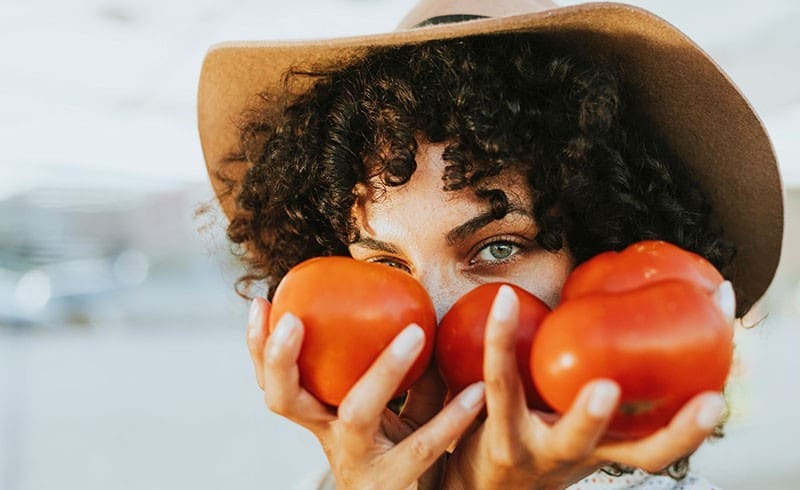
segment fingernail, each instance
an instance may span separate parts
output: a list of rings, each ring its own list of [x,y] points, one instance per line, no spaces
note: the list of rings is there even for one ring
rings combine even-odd
[[[296,317],[291,313],[287,312],[280,319],[270,336],[272,340],[273,348],[278,348],[286,341],[291,333],[297,325]]]
[[[592,417],[600,419],[608,417],[615,408],[620,392],[619,387],[614,383],[610,381],[601,381],[595,383],[591,391],[587,407],[587,413]]]
[[[714,429],[719,422],[725,409],[725,403],[724,398],[720,395],[711,395],[704,400],[701,407],[696,416],[696,422],[699,427],[706,430]]]
[[[735,318],[735,308],[736,307],[735,294],[731,282],[726,280],[718,288],[714,293],[714,299],[725,316],[731,321]]]
[[[257,298],[251,302],[251,304],[249,312],[248,325],[250,335],[252,336],[257,329],[258,328],[254,328],[260,325],[261,308]]]
[[[406,358],[421,344],[425,336],[424,332],[421,327],[414,324],[412,324],[407,327],[395,338],[390,347],[392,354],[399,358]]]
[[[499,288],[491,310],[491,316],[497,320],[503,322],[510,320],[516,299],[515,294],[512,288],[506,285],[504,285]]]
[[[485,393],[485,386],[484,382],[477,382],[464,389],[459,399],[460,404],[466,409],[471,410],[483,404]]]

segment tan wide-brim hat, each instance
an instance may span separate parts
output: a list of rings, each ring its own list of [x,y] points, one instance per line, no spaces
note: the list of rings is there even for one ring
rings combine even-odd
[[[207,54],[201,71],[198,99],[199,129],[206,165],[221,206],[229,219],[235,212],[237,190],[224,196],[225,185],[215,175],[227,156],[238,149],[237,123],[243,111],[252,105],[258,93],[280,91],[283,72],[294,66],[307,67],[342,62],[364,53],[366,48],[499,33],[542,33],[566,43],[578,53],[601,56],[620,65],[633,102],[640,107],[673,152],[687,164],[709,198],[726,237],[736,243],[738,251],[730,273],[738,293],[739,311],[748,307],[763,295],[773,278],[780,257],[783,229],[783,194],[775,154],[762,123],[745,98],[715,62],[682,32],[650,12],[628,5],[613,3],[594,3],[560,8],[547,1],[503,0],[421,0],[392,33],[332,39],[284,42],[280,41],[232,42],[214,45]],[[227,168],[225,173],[240,183],[246,167]]]

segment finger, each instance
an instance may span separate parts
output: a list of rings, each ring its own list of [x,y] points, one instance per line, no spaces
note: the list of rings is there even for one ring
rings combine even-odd
[[[265,386],[265,402],[272,411],[289,419],[317,433],[319,428],[335,419],[326,406],[299,385],[300,378],[297,363],[304,333],[302,322],[295,316],[287,312],[280,320],[265,344],[264,353],[263,374]]]
[[[620,388],[613,380],[597,380],[586,385],[576,398],[568,412],[555,423],[546,438],[545,446],[551,457],[560,462],[566,462],[582,460],[591,453],[602,436],[611,418],[619,400]]]
[[[524,391],[519,377],[516,359],[516,343],[518,323],[519,305],[517,296],[509,286],[504,285],[500,287],[496,296],[486,325],[483,369],[486,386],[486,402],[489,420],[501,438],[512,438],[518,431],[519,422],[527,413]]]
[[[726,280],[718,288],[713,295],[714,300],[727,320],[732,324],[733,324],[735,317],[736,303],[735,294],[731,282]]]
[[[266,299],[256,297],[251,304],[248,320],[247,331],[247,344],[251,359],[253,363],[258,385],[263,391],[264,387],[264,383],[262,370],[263,366],[263,351],[266,335],[267,337],[267,320],[269,316],[270,304]]]
[[[403,330],[379,356],[365,373],[348,392],[338,409],[338,417],[344,429],[345,443],[357,447],[369,447],[363,443],[365,439],[372,440],[380,424],[380,417],[406,374],[422,350],[425,339],[425,333],[419,326],[412,324]]]
[[[458,439],[474,420],[484,405],[485,389],[483,382],[477,382],[467,387],[427,423],[400,443],[385,455],[386,461],[391,461],[391,467],[387,468],[397,481],[416,481],[420,474],[436,461],[453,442]]]
[[[446,388],[439,375],[437,369],[433,363],[432,363],[419,380],[410,388],[408,396],[400,414],[403,419],[408,421],[416,428],[424,424],[440,411],[444,403],[444,399],[446,394]]]
[[[719,422],[725,410],[725,403],[721,394],[714,392],[707,392],[695,397],[678,412],[668,426],[645,438],[637,441],[601,444],[595,454],[603,460],[613,461],[641,468],[651,473],[658,473],[675,461],[695,451],[713,431]]]

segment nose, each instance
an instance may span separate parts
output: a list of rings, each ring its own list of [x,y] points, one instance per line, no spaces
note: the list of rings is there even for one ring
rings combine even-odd
[[[426,290],[431,298],[434,306],[438,323],[444,315],[460,297],[476,285],[473,285],[463,277],[459,277],[457,273],[448,271],[441,268],[435,268],[431,269],[427,269],[422,273],[418,273],[417,278]]]

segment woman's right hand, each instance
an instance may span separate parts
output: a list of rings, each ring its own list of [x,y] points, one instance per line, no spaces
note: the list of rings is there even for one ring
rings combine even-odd
[[[609,379],[590,381],[579,394],[570,409],[561,418],[528,409],[516,361],[516,338],[519,320],[519,302],[514,290],[505,285],[499,289],[487,322],[483,369],[486,382],[487,418],[477,429],[462,439],[449,459],[444,488],[453,489],[564,489],[612,462],[643,469],[651,473],[659,472],[673,462],[695,451],[714,430],[725,406],[720,393],[704,392],[688,401],[666,427],[640,439],[616,440],[604,438],[605,430],[612,419],[620,398],[621,390],[617,383]],[[734,299],[732,289],[728,288],[728,300],[721,300],[732,324]]]
[[[271,335],[267,336],[267,321],[270,305],[265,299],[255,298],[251,311],[248,327],[247,341],[259,385],[264,391],[264,399],[270,410],[310,430],[320,441],[339,489],[380,489],[435,488],[439,486],[441,465],[436,464],[447,448],[466,430],[482,408],[484,399],[483,383],[477,383],[465,389],[441,410],[441,398],[432,387],[431,373],[412,386],[408,402],[399,415],[386,408],[400,382],[422,350],[425,334],[419,326],[411,325],[403,330],[381,354],[346,396],[336,411],[323,404],[300,385],[297,362],[304,334],[302,322],[295,315],[287,314],[282,317]]]

